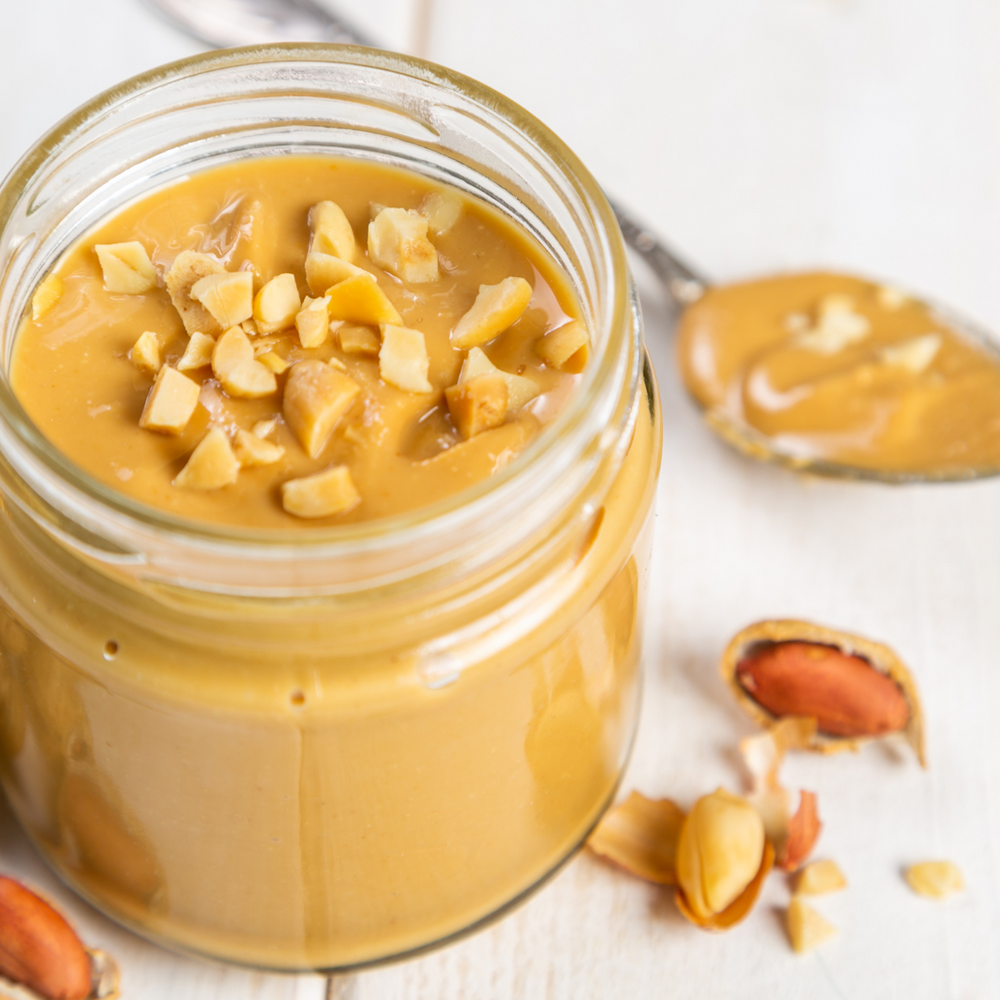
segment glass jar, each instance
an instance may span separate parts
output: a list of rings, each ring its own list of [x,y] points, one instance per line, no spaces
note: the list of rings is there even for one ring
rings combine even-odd
[[[661,432],[654,383],[641,346],[640,317],[620,235],[600,188],[555,135],[513,103],[466,78],[405,56],[334,46],[289,45],[205,54],[132,79],[90,102],[44,137],[15,168],[0,192],[0,313],[4,361],[0,389],[0,773],[9,800],[30,837],[62,879],[105,912],[154,941],[231,961],[280,970],[345,968],[417,951],[472,929],[525,897],[578,848],[614,794],[638,721],[640,636]],[[83,474],[46,442],[23,413],[7,380],[13,341],[36,282],[95,223],[135,198],[200,168],[283,151],[355,157],[406,167],[482,198],[530,233],[568,274],[594,336],[594,358],[564,411],[510,467],[460,495],[395,518],[332,529],[254,532],[184,521],[129,500]]]

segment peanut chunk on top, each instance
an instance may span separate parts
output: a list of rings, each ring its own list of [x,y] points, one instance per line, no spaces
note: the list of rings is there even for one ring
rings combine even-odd
[[[246,398],[256,398],[277,392],[277,384],[274,372],[254,359],[253,347],[241,327],[235,326],[225,332],[216,343],[212,355],[212,369],[222,386],[230,395]]]
[[[235,441],[235,454],[242,467],[270,465],[278,461],[284,456],[285,450],[282,446],[258,436],[254,433],[243,430],[238,430]]]
[[[251,318],[253,311],[253,274],[248,271],[214,273],[194,282],[190,290],[191,297],[203,305],[222,328],[227,329]]]
[[[281,487],[283,508],[289,513],[302,518],[318,518],[345,512],[355,506],[360,500],[347,466],[337,466],[325,472],[284,482]]]
[[[62,295],[64,288],[63,280],[57,274],[49,274],[37,287],[32,298],[32,319],[38,321],[52,308]]]
[[[524,278],[510,277],[495,285],[481,285],[475,303],[462,317],[450,333],[453,347],[464,350],[483,344],[497,336],[519,319],[532,297],[532,287]]]
[[[330,319],[364,324],[377,325],[384,323],[402,325],[402,320],[398,312],[373,277],[366,272],[350,277],[328,289],[325,297],[329,300],[328,310]]]
[[[138,294],[147,292],[156,287],[156,271],[144,246],[137,240],[123,243],[96,245],[95,249],[101,266],[106,290],[113,293]]]
[[[213,352],[215,347],[215,340],[207,334],[196,332],[191,335],[182,356],[177,363],[178,370],[184,371],[197,369],[211,364]]]
[[[291,327],[300,308],[301,302],[294,274],[284,273],[268,281],[257,294],[253,302],[253,318],[261,334],[274,333]]]
[[[589,351],[589,336],[585,326],[579,320],[573,320],[554,330],[547,332],[535,345],[535,351],[544,361],[554,367],[578,374],[585,367]]]
[[[343,210],[334,201],[321,201],[310,209],[308,219],[312,235],[309,247],[309,253],[317,252],[349,261],[354,259],[356,246],[353,230]]]
[[[330,301],[328,297],[304,300],[302,309],[295,316],[295,325],[301,345],[305,348],[316,348],[323,344],[328,336],[330,323],[328,310]]]
[[[283,402],[283,412],[285,420],[311,459],[318,457],[335,425],[348,410],[361,390],[354,380],[321,361],[307,360],[292,365],[285,387]]]
[[[217,259],[206,254],[193,251],[184,251],[177,256],[165,276],[165,282],[168,293],[175,308],[180,315],[186,331],[189,335],[197,332],[213,334],[221,332],[221,325],[204,306],[190,295],[195,282],[210,275],[225,273],[225,268]]]
[[[497,374],[501,376],[507,385],[508,393],[508,406],[510,410],[517,410],[536,397],[540,393],[537,385],[531,378],[502,371],[495,366],[481,348],[472,348],[468,353],[460,373],[458,385],[460,385],[479,376]]]
[[[371,260],[407,283],[423,283],[437,281],[439,277],[439,268],[437,251],[427,237],[428,219],[418,212],[399,208],[385,208],[370,222],[368,232],[368,249]]]
[[[162,367],[147,397],[139,422],[139,427],[167,434],[178,435],[185,429],[198,403],[200,391],[199,385],[173,368]]]
[[[154,333],[147,331],[140,336],[128,354],[130,359],[139,370],[151,374],[155,374],[161,366],[160,350],[157,338]]]
[[[481,375],[448,388],[445,394],[450,416],[461,436],[466,440],[483,431],[488,430],[503,423],[506,415],[508,396],[507,384],[499,373]]]
[[[240,463],[233,451],[228,438],[220,428],[214,426],[193,451],[183,469],[173,481],[174,486],[194,490],[212,490],[221,488],[236,481],[240,467]]]
[[[370,327],[351,324],[343,324],[336,330],[341,350],[347,354],[359,354],[369,356],[375,356],[379,353],[381,342],[378,334]]]
[[[453,228],[462,214],[463,208],[463,203],[461,198],[453,192],[435,191],[427,195],[422,202],[420,212],[428,219],[428,228],[435,236],[439,236]]]
[[[379,363],[380,377],[386,382],[406,391],[422,393],[434,391],[428,379],[429,359],[422,333],[402,326],[387,324],[382,326],[382,343],[379,352]]]
[[[364,269],[338,257],[328,254],[311,250],[307,255],[305,265],[305,277],[311,296],[323,296],[329,288],[351,277],[362,276],[375,280],[375,276]]]

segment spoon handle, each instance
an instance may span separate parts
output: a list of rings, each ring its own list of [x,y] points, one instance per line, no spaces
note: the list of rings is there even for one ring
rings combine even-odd
[[[146,4],[164,16],[177,27],[209,45],[226,47],[248,44],[264,44],[285,41],[329,42],[373,46],[372,41],[313,0],[145,0]],[[675,302],[683,306],[700,298],[708,285],[707,281],[668,250],[655,234],[613,202],[612,207],[626,242],[646,261]]]
[[[311,0],[145,0],[146,5],[165,17],[175,26],[208,45],[224,47],[292,41],[320,42],[374,46],[374,42],[352,26]]]
[[[675,302],[682,306],[692,303],[701,297],[710,283],[667,248],[657,236],[638,220],[622,209],[620,205],[609,199],[612,208],[626,243],[636,251],[651,268]]]

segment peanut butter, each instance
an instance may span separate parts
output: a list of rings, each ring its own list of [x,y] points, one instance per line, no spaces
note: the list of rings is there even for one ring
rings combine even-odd
[[[425,581],[389,579],[330,594],[308,588],[274,597],[259,566],[249,585],[200,588],[179,575],[85,545],[83,553],[15,503],[0,523],[0,780],[18,818],[61,877],[114,917],[169,945],[256,966],[296,971],[351,966],[428,947],[493,916],[536,887],[582,843],[613,795],[633,736],[638,707],[641,631],[661,430],[649,368],[613,403],[622,444],[596,477],[519,547],[480,567]],[[575,387],[588,356],[589,335],[567,280],[535,244],[484,206],[416,177],[371,164],[322,159],[265,157],[202,173],[125,208],[74,246],[38,288],[14,350],[11,378],[21,401],[48,439],[83,469],[131,498],[184,518],[262,528],[333,524],[379,518],[431,503],[490,476],[529,445]],[[504,538],[507,511],[487,528]]]
[[[509,464],[556,414],[586,361],[588,335],[567,282],[541,248],[483,204],[398,169],[326,157],[262,158],[195,174],[123,209],[76,244],[39,287],[16,343],[10,379],[25,409],[49,440],[80,467],[127,496],[184,518],[272,529],[384,518],[447,497]]]
[[[684,313],[679,330],[678,357],[685,385],[701,405],[725,419],[760,432],[786,454],[872,470],[934,477],[1000,469],[1000,364],[991,351],[962,333],[930,306],[890,288],[844,275],[816,273],[774,277],[710,289]]]

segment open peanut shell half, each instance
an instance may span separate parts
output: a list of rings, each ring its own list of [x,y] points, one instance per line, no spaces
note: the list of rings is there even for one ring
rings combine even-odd
[[[743,710],[761,726],[768,727],[788,716],[816,718],[816,731],[806,748],[825,753],[856,749],[873,740],[900,734],[914,749],[922,765],[926,767],[922,712],[917,687],[909,671],[894,652],[883,644],[814,624],[795,620],[771,620],[756,623],[742,630],[731,640],[720,661],[721,674]]]
[[[749,913],[756,902],[764,883],[774,864],[775,856],[774,848],[769,840],[765,840],[761,864],[757,874],[738,897],[725,909],[707,918],[703,918],[694,911],[688,903],[683,891],[679,886],[675,892],[675,901],[681,913],[688,921],[704,930],[719,932],[726,931],[744,919]]]

